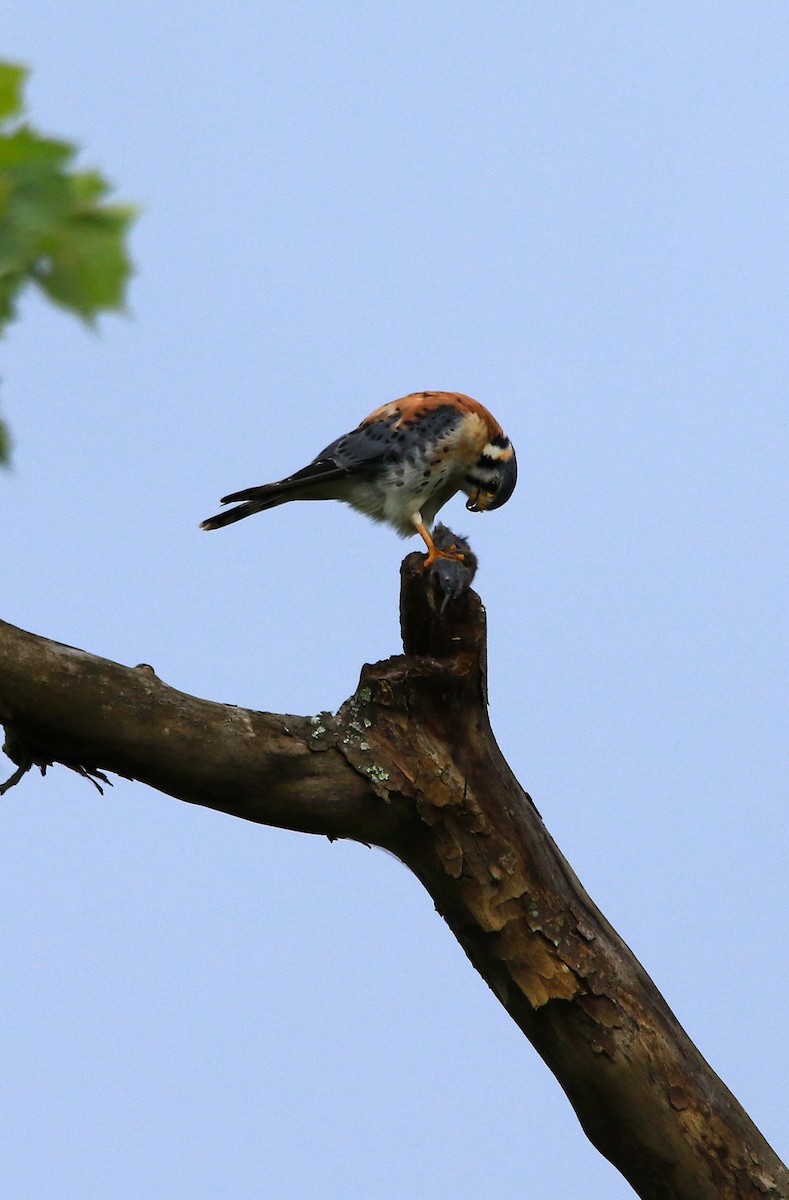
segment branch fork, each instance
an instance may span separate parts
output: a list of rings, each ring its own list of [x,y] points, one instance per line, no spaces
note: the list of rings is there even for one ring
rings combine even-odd
[[[16,771],[1,791],[18,782],[28,768],[58,762],[104,783],[108,771],[140,780],[170,795],[255,822],[381,846],[398,856],[422,882],[475,967],[561,1083],[589,1138],[646,1200],[789,1200],[789,1172],[684,1032],[646,973],[591,900],[547,832],[536,808],[508,768],[489,725],[486,697],[486,620],[483,605],[461,574],[470,560],[440,560],[426,572],[421,554],[408,555],[401,571],[401,620],[404,654],[363,668],[358,689],[334,717],[263,713],[208,702],[167,687],[149,668],[127,668],[0,623],[0,709]]]

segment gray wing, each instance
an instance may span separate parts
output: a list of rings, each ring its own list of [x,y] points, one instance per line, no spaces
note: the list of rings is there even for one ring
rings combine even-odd
[[[331,463],[339,473],[346,476],[371,469],[396,453],[400,439],[394,426],[398,419],[398,414],[369,425],[363,424],[329,444],[304,470],[309,471],[320,464]]]
[[[445,404],[427,408],[409,417],[397,412],[369,423],[363,423],[354,430],[331,443],[317,456],[306,470],[329,461],[347,475],[366,471],[382,462],[390,462],[406,458],[413,449],[423,450],[426,444],[439,440],[462,419],[462,415],[454,405]]]

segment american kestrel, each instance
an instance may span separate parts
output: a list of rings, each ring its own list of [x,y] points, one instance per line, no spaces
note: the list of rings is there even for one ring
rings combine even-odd
[[[436,548],[429,530],[440,508],[460,490],[468,497],[466,508],[474,513],[500,508],[511,496],[518,476],[514,447],[494,418],[479,402],[461,393],[426,391],[409,395],[375,409],[357,428],[328,445],[309,465],[280,481],[236,492],[222,498],[222,503],[238,505],[202,522],[201,528],[211,531],[259,512],[293,500],[340,500],[376,520],[388,523],[404,538],[418,533],[428,547],[426,566],[441,557],[457,558],[463,555]]]

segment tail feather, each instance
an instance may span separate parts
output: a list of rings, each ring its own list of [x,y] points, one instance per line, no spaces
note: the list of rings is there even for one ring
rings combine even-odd
[[[222,497],[220,503],[224,505],[243,502],[267,502],[288,490],[289,481],[278,482],[278,483],[263,485],[242,490]]]
[[[292,489],[281,484],[269,484],[235,493],[222,498],[221,504],[236,504],[236,507],[229,509],[203,521],[200,527],[205,530],[216,530],[252,515],[286,502],[291,498]]]
[[[331,485],[337,480],[347,478],[348,472],[330,459],[323,459],[310,464],[293,475],[277,482],[246,489],[227,495],[221,499],[221,504],[234,504],[238,506],[202,521],[201,528],[205,530],[218,529],[257,513],[296,499],[325,499],[331,496]]]

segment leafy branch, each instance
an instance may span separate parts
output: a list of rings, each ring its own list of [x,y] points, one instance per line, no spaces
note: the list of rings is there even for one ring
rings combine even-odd
[[[138,211],[132,205],[105,202],[112,185],[96,170],[75,171],[72,166],[79,149],[73,143],[43,136],[23,121],[24,106],[23,91],[28,72],[21,66],[0,61],[0,336],[17,314],[18,299],[28,284],[34,284],[50,299],[92,325],[100,311],[122,311],[131,266],[126,247],[127,233]],[[7,463],[10,451],[8,428],[0,421],[0,463]]]

